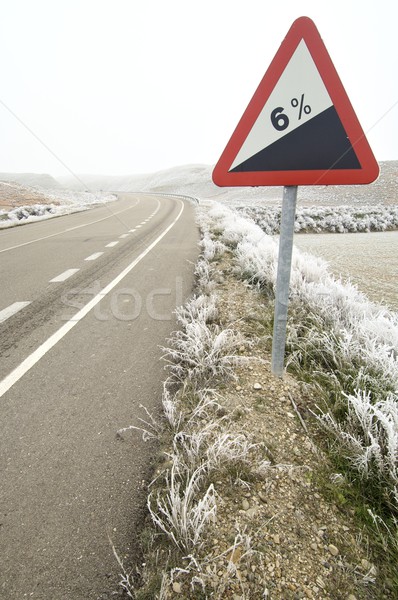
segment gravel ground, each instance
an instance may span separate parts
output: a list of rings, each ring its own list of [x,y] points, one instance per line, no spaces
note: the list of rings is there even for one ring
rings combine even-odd
[[[238,380],[220,391],[225,407],[230,411],[232,406],[239,416],[235,422],[238,431],[246,434],[250,441],[265,445],[271,464],[262,477],[245,485],[232,487],[220,502],[210,555],[215,556],[224,550],[234,531],[244,529],[251,539],[251,548],[254,552],[237,571],[236,578],[242,582],[243,590],[236,585],[235,598],[255,598],[268,597],[278,599],[298,598],[347,599],[376,597],[374,585],[366,585],[378,574],[369,557],[367,545],[347,513],[341,513],[337,507],[324,499],[316,483],[318,470],[329,471],[326,458],[315,444],[311,435],[306,432],[307,398],[299,384],[287,375],[282,381],[271,374],[269,354],[263,350],[260,343],[247,351],[242,349],[242,353],[262,360],[237,370]],[[236,324],[248,338],[251,334],[246,322],[261,321],[263,308],[259,304],[259,296],[242,283],[227,277],[219,287],[221,318]]]
[[[308,407],[317,401],[315,393],[287,374],[282,380],[273,376],[270,367],[269,338],[265,335],[264,320],[269,318],[271,307],[264,304],[264,297],[234,276],[229,259],[225,255],[212,265],[217,271],[217,288],[219,319],[222,325],[241,332],[243,341],[238,354],[247,361],[236,369],[236,379],[215,381],[213,387],[231,435],[243,435],[251,443],[256,444],[249,463],[241,472],[221,470],[210,478],[217,495],[217,517],[209,528],[204,545],[195,553],[196,577],[192,558],[171,558],[170,543],[159,546],[159,540],[153,542],[146,556],[144,581],[148,584],[162,569],[170,574],[163,580],[162,594],[145,595],[145,585],[135,598],[189,598],[298,600],[304,598],[323,600],[349,600],[393,598],[389,586],[374,564],[370,542],[355,522],[353,509],[333,500],[344,496],[345,483],[341,475],[335,473],[317,442],[317,433],[311,420]],[[170,465],[166,462],[156,471],[159,478],[152,491],[162,489],[161,476]],[[190,410],[181,393],[179,407],[182,412]],[[171,452],[167,444],[162,449]]]

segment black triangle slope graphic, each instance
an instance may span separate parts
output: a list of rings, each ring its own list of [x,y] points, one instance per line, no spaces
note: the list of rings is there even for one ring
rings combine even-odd
[[[349,140],[334,105],[267,147],[229,171],[232,172],[254,172],[308,170],[362,169]]]

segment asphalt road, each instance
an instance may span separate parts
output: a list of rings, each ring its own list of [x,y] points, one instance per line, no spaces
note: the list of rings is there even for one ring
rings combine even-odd
[[[6,600],[29,598],[41,600],[95,600],[109,597],[117,589],[120,570],[113,555],[109,537],[127,566],[136,559],[136,536],[142,517],[154,446],[143,441],[137,431],[119,440],[117,429],[140,424],[144,406],[155,415],[160,414],[160,400],[165,371],[160,347],[176,327],[173,309],[191,293],[198,238],[192,202],[177,198],[146,194],[120,194],[118,201],[91,210],[0,232],[0,598]]]

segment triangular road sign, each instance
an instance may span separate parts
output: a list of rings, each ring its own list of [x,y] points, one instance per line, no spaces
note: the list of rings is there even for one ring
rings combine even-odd
[[[365,184],[374,181],[379,173],[379,167],[325,46],[314,23],[308,17],[301,17],[294,22],[261,82],[213,171],[213,181],[220,186]]]

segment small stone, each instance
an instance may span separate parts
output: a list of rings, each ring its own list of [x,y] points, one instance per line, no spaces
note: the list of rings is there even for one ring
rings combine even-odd
[[[264,492],[260,491],[258,492],[258,496],[261,501],[261,502],[266,503],[267,503],[267,498]]]
[[[347,596],[347,600],[357,600],[356,596],[352,594],[349,594],[348,598]]]
[[[242,509],[246,511],[250,508],[250,505],[247,499],[245,497],[242,501]]]
[[[172,587],[174,592],[180,594],[181,592],[181,586],[179,582],[173,582],[173,586]]]
[[[318,576],[316,579],[316,582],[317,586],[318,586],[323,589],[323,588],[327,587],[325,585],[325,583],[322,578]]]
[[[337,556],[339,554],[339,550],[338,549],[335,545],[331,544],[327,547],[331,555],[332,553],[332,556]]]
[[[274,534],[273,536],[273,540],[275,544],[280,544],[280,536],[278,534]]]
[[[362,564],[363,569],[367,570],[367,571],[371,569],[372,567],[371,563],[367,560],[366,559],[362,559],[361,562],[361,566]]]
[[[311,550],[312,548],[315,552],[316,551],[318,547],[316,543],[314,542],[315,543],[311,543]]]
[[[256,382],[255,384],[254,382],[253,389],[256,390],[262,390],[262,385],[260,383]]]

